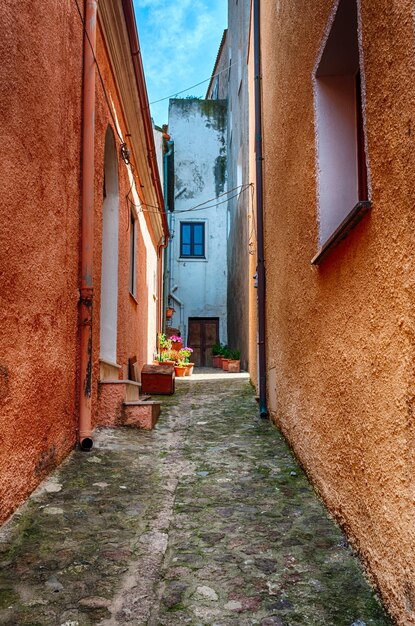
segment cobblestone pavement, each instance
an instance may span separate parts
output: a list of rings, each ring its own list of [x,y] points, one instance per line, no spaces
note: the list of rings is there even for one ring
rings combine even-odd
[[[99,431],[94,448],[90,453],[76,452],[42,486],[0,532],[0,624],[20,626],[115,626],[235,625],[290,626],[383,626],[391,623],[376,600],[342,534],[326,514],[276,428],[256,418],[257,407],[248,380],[229,377],[225,380],[180,381],[176,395],[166,399],[158,427],[150,433],[127,429]]]

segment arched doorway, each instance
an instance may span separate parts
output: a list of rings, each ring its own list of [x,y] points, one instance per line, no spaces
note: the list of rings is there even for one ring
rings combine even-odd
[[[100,319],[100,358],[115,364],[117,360],[117,318],[118,296],[118,253],[119,217],[118,165],[117,152],[113,130],[108,126],[106,133],[105,140],[104,167],[104,191],[103,214],[102,249],[101,296]]]

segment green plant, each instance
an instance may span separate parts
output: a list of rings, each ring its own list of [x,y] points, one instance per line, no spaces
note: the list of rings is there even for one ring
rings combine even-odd
[[[228,347],[227,345],[226,345],[222,347],[222,351],[221,356],[226,359],[232,358],[231,357],[231,351]]]
[[[160,348],[170,350],[172,345],[172,343],[170,339],[168,339],[164,333],[159,333],[158,339],[159,341],[159,346]]]
[[[189,363],[190,357],[193,352],[192,348],[186,346],[178,351],[178,357],[179,361],[181,361],[185,363]]]
[[[212,355],[215,356],[219,356],[221,355],[222,345],[221,343],[217,343],[212,346]]]
[[[230,352],[230,356],[229,358],[233,360],[240,360],[240,351],[238,350],[231,350]]]

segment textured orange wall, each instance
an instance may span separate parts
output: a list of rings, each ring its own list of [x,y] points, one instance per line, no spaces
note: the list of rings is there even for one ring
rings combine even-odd
[[[1,126],[0,157],[0,313],[1,321],[0,346],[0,521],[4,520],[49,471],[68,453],[75,443],[76,408],[74,391],[76,382],[79,219],[80,125],[82,64],[82,29],[72,3],[56,0],[46,3],[35,3],[25,0],[18,4],[6,0],[0,7],[2,34],[0,41],[0,112]]]
[[[17,10],[9,0],[1,4],[2,37],[0,41],[0,109],[2,140],[0,144],[0,283],[0,308],[1,322],[0,347],[0,523],[5,520],[50,471],[68,454],[75,444],[78,424],[77,395],[79,264],[81,193],[80,189],[82,76],[82,28],[74,2],[57,0],[41,4],[22,0]],[[118,360],[126,376],[129,356],[137,355],[139,366],[147,360],[148,296],[145,251],[142,234],[138,236],[137,286],[138,304],[129,296],[129,212],[125,198],[130,187],[125,164],[119,161],[120,205],[119,234],[119,265]],[[113,123],[97,76],[96,90],[93,357],[93,414],[96,412],[99,375],[99,330],[104,149],[107,126]],[[97,56],[108,91],[116,107],[118,120],[124,134],[125,128],[121,106],[100,32],[97,34]]]
[[[413,8],[411,0],[362,0],[362,15],[368,148],[372,183],[372,211],[331,254],[319,269],[309,265],[318,247],[316,185],[316,161],[312,82],[311,77],[324,31],[333,3],[325,0],[286,3],[266,1],[262,3],[262,25],[266,259],[267,275],[268,391],[273,418],[280,424],[324,499],[351,536],[399,624],[415,624],[414,427],[414,279],[413,211],[415,202],[414,179],[414,33]]]
[[[147,253],[143,238],[143,233],[139,224],[143,220],[137,220],[137,274],[136,283],[137,294],[135,300],[129,292],[130,226],[130,207],[126,199],[131,186],[126,165],[119,156],[120,140],[115,132],[115,141],[119,161],[118,168],[119,190],[119,244],[117,362],[124,367],[121,377],[128,378],[128,358],[135,356],[140,370],[143,364],[147,362],[148,319],[149,300],[152,296],[153,285],[147,285]],[[100,335],[99,320],[101,281],[102,249],[102,219],[105,134],[109,123],[114,130],[114,125],[110,117],[101,85],[97,79],[96,124],[95,212],[94,281],[94,317],[95,321],[93,329],[93,403],[95,419],[97,419],[97,398],[99,377]],[[97,56],[108,95],[115,108],[117,121],[123,137],[128,133],[122,111],[121,103],[100,28],[97,30]]]

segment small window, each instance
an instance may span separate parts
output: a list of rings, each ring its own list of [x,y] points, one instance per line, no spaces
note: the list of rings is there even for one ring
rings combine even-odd
[[[214,100],[218,100],[219,98],[219,75],[217,75],[215,79],[212,94],[212,99]]]
[[[324,245],[358,206],[366,204],[369,199],[362,106],[358,30],[357,0],[340,0],[331,29],[315,71],[315,94],[318,176],[319,232],[320,245]]]
[[[180,227],[180,257],[205,258],[205,222],[181,222]]]
[[[130,257],[129,280],[129,290],[132,295],[136,298],[136,282],[137,266],[136,268],[137,260],[137,232],[136,219],[135,215],[131,209],[130,214]]]

